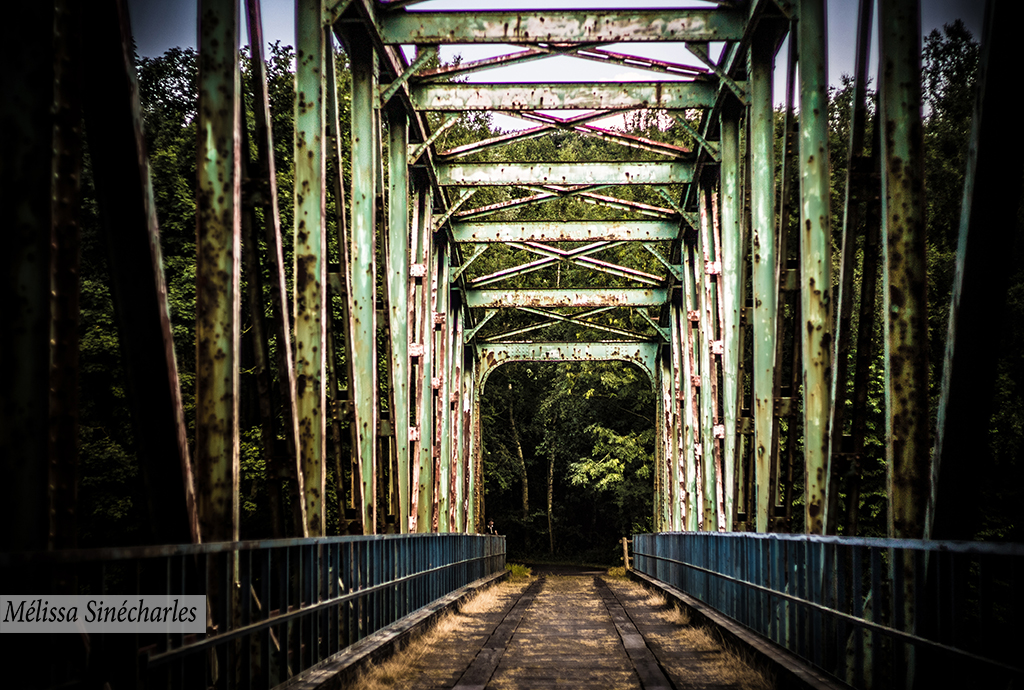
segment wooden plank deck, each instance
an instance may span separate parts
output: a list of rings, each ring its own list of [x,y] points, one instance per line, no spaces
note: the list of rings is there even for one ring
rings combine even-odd
[[[687,623],[667,612],[666,607],[653,605],[650,593],[632,582],[592,574],[540,576],[528,582],[504,583],[496,587],[489,606],[469,605],[434,633],[402,653],[407,655],[401,672],[392,675],[395,685],[379,684],[368,687],[393,687],[412,690],[497,690],[561,688],[663,690],[688,688],[725,689],[770,688],[771,684],[750,669],[738,669],[738,676],[730,671],[737,661],[705,636],[686,633]]]

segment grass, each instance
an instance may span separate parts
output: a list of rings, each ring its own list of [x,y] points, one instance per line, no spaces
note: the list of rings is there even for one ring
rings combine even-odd
[[[531,578],[532,574],[532,569],[522,564],[510,563],[506,563],[505,568],[509,573],[508,580],[514,581]]]
[[[362,690],[391,690],[397,688],[408,688],[423,673],[424,657],[443,647],[464,624],[469,616],[489,611],[499,607],[503,597],[507,596],[510,590],[518,590],[524,585],[511,585],[507,583],[500,583],[478,591],[464,602],[458,612],[449,611],[441,615],[429,628],[413,637],[408,645],[381,662],[372,664],[362,669],[346,687]],[[520,570],[525,570],[529,578],[529,569],[519,565]]]
[[[752,654],[726,643],[715,629],[694,624],[688,611],[675,602],[670,602],[663,594],[649,590],[633,582],[625,582],[616,586],[629,588],[637,598],[631,606],[651,608],[656,616],[674,628],[666,636],[673,646],[700,653],[695,657],[690,656],[685,666],[674,670],[685,683],[697,686],[722,686],[744,690],[772,690],[775,686],[770,672],[757,662]]]

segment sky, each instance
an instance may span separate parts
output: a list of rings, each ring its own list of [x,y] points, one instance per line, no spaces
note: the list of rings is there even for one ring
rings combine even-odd
[[[197,0],[127,0],[138,54],[149,57],[159,56],[172,47],[196,46]],[[587,81],[627,81],[672,79],[667,76],[567,57],[554,57],[539,61],[470,75],[468,81],[516,82]],[[709,6],[699,0],[465,0],[433,0],[411,6],[409,10],[540,9],[607,8],[635,6],[639,8],[670,8]],[[829,83],[839,85],[841,74],[853,72],[858,0],[827,0],[827,20],[829,39]],[[922,0],[922,36],[960,17],[976,39],[980,39],[985,0]],[[278,40],[287,45],[294,45],[294,0],[262,0],[262,10],[265,38],[268,44]],[[648,44],[612,45],[609,49],[645,57],[693,65],[701,65],[680,43]],[[457,52],[466,61],[503,54],[519,49],[506,46],[465,46],[442,48],[441,58],[448,61]],[[776,64],[775,102],[784,102],[786,44],[778,52]],[[512,118],[503,117],[494,123],[505,129],[525,126]],[[869,75],[877,72],[877,39],[873,46]],[[712,44],[712,55],[716,56],[721,49]]]

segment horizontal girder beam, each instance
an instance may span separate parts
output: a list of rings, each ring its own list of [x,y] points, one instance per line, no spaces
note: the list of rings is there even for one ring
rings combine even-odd
[[[385,43],[410,45],[421,44],[460,44],[489,43],[512,44],[564,43],[673,42],[733,41],[742,38],[745,25],[744,12],[728,9],[638,9],[617,11],[575,10],[527,11],[502,11],[397,12],[383,16],[380,21],[381,36]]]
[[[687,82],[563,83],[530,84],[474,83],[423,84],[412,87],[412,99],[415,109],[427,111],[529,111],[533,110],[650,108],[675,110],[713,107],[717,96],[717,86],[707,81]]]
[[[616,306],[630,307],[659,306],[667,302],[669,294],[668,289],[658,288],[583,288],[579,289],[539,289],[503,290],[471,289],[466,292],[466,305],[471,308],[551,307],[593,307]]]
[[[671,221],[643,220],[625,221],[593,221],[577,222],[555,221],[535,221],[508,223],[504,222],[462,222],[453,224],[454,238],[459,242],[491,243],[496,242],[526,242],[533,241],[548,242],[609,241],[671,241],[679,236],[679,223]]]
[[[651,342],[595,342],[585,343],[563,342],[539,342],[535,343],[496,343],[478,344],[476,348],[481,366],[480,370],[483,382],[496,367],[506,363],[520,361],[537,361],[560,362],[583,361],[623,361],[633,363],[645,371],[653,383],[658,344]]]
[[[690,183],[693,175],[693,164],[681,161],[660,161],[656,162],[524,163],[502,162],[441,164],[437,166],[439,184],[443,186],[491,186],[551,184],[564,185],[622,185],[645,184],[659,185],[683,183]]]

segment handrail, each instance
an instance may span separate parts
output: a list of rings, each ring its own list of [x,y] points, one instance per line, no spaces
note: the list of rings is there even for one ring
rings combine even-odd
[[[947,542],[784,534],[684,532],[634,535],[634,569],[701,601],[854,687],[878,687],[882,678],[894,680],[898,686],[925,687],[930,680],[993,687],[1009,679],[1024,680],[1018,658],[1021,603],[1015,591],[1015,576],[1024,566],[1024,545],[971,542]],[[908,576],[919,585],[908,603],[903,584]]]
[[[90,635],[89,646],[117,651],[98,656],[107,666],[87,672],[91,678],[121,675],[122,685],[126,668],[137,672],[128,674],[146,686],[208,686],[273,688],[402,618],[467,585],[504,570],[506,538],[499,536],[450,533],[328,537],[0,554],[0,570],[6,594],[51,595],[61,582],[62,593],[101,594],[106,597],[164,594],[206,594],[208,632],[192,635],[127,633]],[[66,664],[72,674],[78,672],[67,659],[53,659],[54,668]]]

